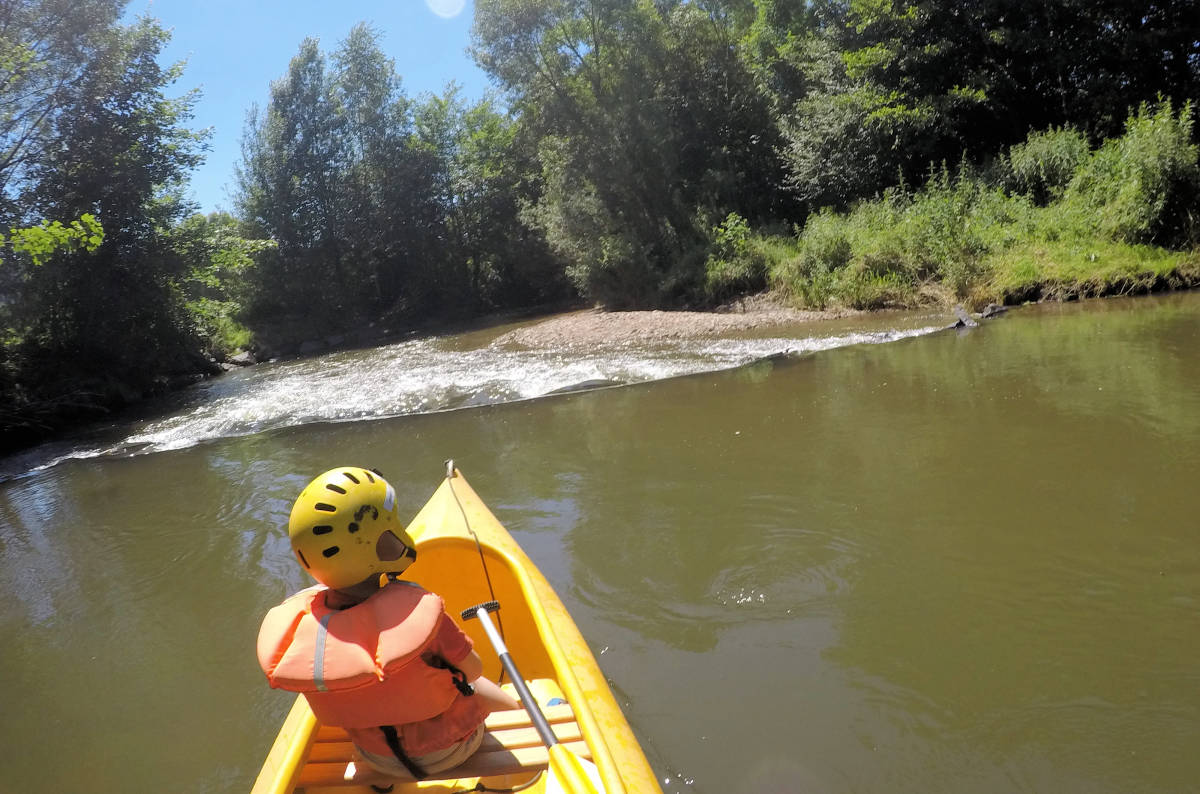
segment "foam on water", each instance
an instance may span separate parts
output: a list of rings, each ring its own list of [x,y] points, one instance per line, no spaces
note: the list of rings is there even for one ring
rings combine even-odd
[[[117,438],[98,445],[77,444],[60,450],[44,449],[40,461],[22,468],[25,472],[41,470],[64,460],[110,454],[135,454],[184,448],[206,441],[315,422],[361,421],[535,398],[583,384],[631,384],[736,367],[773,355],[806,353],[859,344],[877,344],[929,333],[945,327],[941,325],[840,335],[743,339],[683,340],[664,346],[550,353],[489,347],[456,351],[445,338],[415,340],[364,351],[341,352],[309,359],[261,365],[234,372],[194,387],[182,395],[182,405],[168,415],[128,425]]]

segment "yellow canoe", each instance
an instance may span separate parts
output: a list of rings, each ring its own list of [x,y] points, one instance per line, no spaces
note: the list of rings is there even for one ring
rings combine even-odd
[[[559,741],[553,761],[524,710],[489,714],[484,744],[464,765],[422,781],[385,778],[354,759],[353,748],[342,730],[318,724],[302,695],[297,697],[251,791],[255,794],[371,792],[392,785],[393,794],[510,790],[530,792],[604,792],[608,794],[661,792],[654,774],[578,628],[544,577],[457,470],[448,462],[446,478],[407,528],[418,546],[418,560],[405,575],[443,597],[447,612],[458,619],[460,611],[494,599],[502,608],[492,617]],[[484,661],[486,677],[504,683],[502,667],[477,619],[461,622]],[[563,755],[586,774],[561,774]]]

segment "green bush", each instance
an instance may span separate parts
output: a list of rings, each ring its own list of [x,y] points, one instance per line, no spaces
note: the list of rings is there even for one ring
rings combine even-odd
[[[735,212],[731,212],[722,223],[712,229],[713,238],[709,255],[705,265],[705,291],[708,299],[718,301],[727,299],[736,295],[763,289],[766,285],[768,266],[768,254],[761,243],[752,236],[747,221]]]
[[[914,299],[914,287],[901,272],[893,271],[874,273],[866,270],[846,272],[838,285],[840,301],[851,308],[867,310],[909,305]]]
[[[1025,143],[1013,146],[1004,160],[1007,168],[1004,177],[1007,187],[1014,192],[1026,195],[1041,205],[1061,197],[1078,169],[1090,157],[1090,147],[1086,136],[1069,126],[1029,134]]]
[[[1197,203],[1200,198],[1200,159],[1197,145],[1192,142],[1193,119],[1190,102],[1176,116],[1169,101],[1154,108],[1143,105],[1126,121],[1126,133],[1120,138],[1108,141],[1077,171],[1064,196],[1065,209],[1074,215],[1094,218],[1097,232],[1108,239],[1131,244],[1144,243],[1168,246],[1195,245],[1198,230]]]
[[[981,258],[988,252],[988,246],[980,235],[978,225],[973,223],[981,197],[987,191],[983,185],[964,175],[953,181],[944,167],[909,204],[903,217],[904,247],[909,270],[915,279],[924,281],[935,275],[958,296],[962,296],[971,282],[979,275]]]
[[[896,188],[840,214],[828,209],[812,215],[797,236],[794,254],[770,266],[771,283],[802,305],[819,308],[834,304],[857,308],[915,304],[933,297],[976,305],[994,300],[1065,297],[1139,291],[1196,284],[1199,270],[1194,249],[1200,236],[1200,156],[1192,140],[1193,122],[1190,104],[1177,113],[1166,102],[1156,108],[1142,107],[1128,117],[1125,134],[1091,152],[1083,135],[1068,127],[1030,135],[1025,143],[1012,148],[998,168],[985,178],[963,163],[954,175],[944,165],[917,191]]]
[[[823,310],[832,299],[835,291],[837,272],[846,267],[851,258],[853,248],[843,217],[827,209],[810,217],[802,233],[798,234],[798,247],[795,254],[781,261],[771,272],[772,284],[791,294],[802,305]]]
[[[1015,212],[1006,208],[1007,197],[966,174],[954,180],[945,168],[913,195],[896,188],[877,201],[861,203],[846,215],[825,211],[813,216],[799,235],[797,255],[773,271],[773,279],[803,304],[819,308],[836,301],[859,309],[916,302],[921,284],[937,279],[961,298],[984,275],[984,260],[994,241],[1003,245],[1003,235],[996,232]]]

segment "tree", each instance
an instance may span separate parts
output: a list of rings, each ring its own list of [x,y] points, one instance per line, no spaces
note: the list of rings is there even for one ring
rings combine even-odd
[[[234,351],[248,346],[252,335],[243,322],[250,295],[248,275],[264,257],[275,250],[275,241],[246,238],[243,223],[224,211],[207,214],[194,213],[175,224],[169,229],[166,254],[174,258],[179,273],[178,284],[201,348],[207,356],[221,360]]]
[[[55,98],[57,110],[36,126],[44,143],[24,150],[19,180],[9,182],[9,202],[23,217],[78,218],[93,216],[103,227],[103,239],[91,254],[84,247],[53,252],[41,266],[19,265],[22,276],[6,305],[5,382],[0,384],[18,417],[29,417],[69,402],[84,416],[163,387],[171,377],[206,368],[179,286],[180,262],[170,254],[169,229],[190,209],[180,196],[184,178],[200,160],[207,134],[186,129],[196,94],[171,99],[165,92],[181,73],[181,66],[161,67],[157,60],[168,34],[152,21],[143,19],[130,26],[109,24],[89,34],[85,63],[66,81],[60,81]]]
[[[266,261],[257,273],[256,312],[267,315],[303,314],[328,327],[356,307],[356,284],[343,269],[346,245],[343,221],[348,217],[343,177],[350,158],[344,133],[345,119],[326,73],[326,61],[315,39],[306,39],[291,62],[286,76],[272,83],[270,102],[265,112],[251,109],[243,142],[243,164],[238,172],[240,214],[251,226],[277,242],[277,254]]]
[[[0,291],[11,295],[24,276],[22,263],[40,263],[56,250],[94,248],[103,232],[93,214],[49,219],[39,217],[18,200],[18,194],[26,186],[31,167],[55,144],[54,123],[68,105],[72,86],[81,79],[87,63],[103,39],[103,32],[117,17],[124,2],[100,1],[68,2],[64,0],[0,1],[0,262],[8,267]]]
[[[34,317],[33,334],[46,349],[79,355],[101,371],[145,369],[147,354],[167,363],[186,349],[187,324],[179,315],[180,304],[174,293],[174,272],[160,256],[166,229],[187,210],[179,191],[188,172],[199,162],[205,135],[184,128],[197,95],[169,99],[162,91],[182,73],[179,65],[163,69],[156,60],[168,35],[152,21],[142,20],[130,27],[112,27],[65,104],[65,111],[55,121],[55,135],[61,144],[30,167],[30,184],[21,196],[25,205],[40,208],[46,217],[73,217],[93,211],[107,230],[103,243],[94,254],[59,255],[32,273],[30,294]],[[129,349],[136,340],[138,352]]]
[[[54,122],[71,104],[74,91],[98,48],[103,48],[106,31],[117,19],[126,2],[122,0],[3,0],[0,4],[0,221],[15,211],[14,200],[30,169],[54,143]]]
[[[711,218],[736,208],[755,218],[775,213],[779,170],[765,100],[737,56],[728,24],[693,3],[638,0],[486,0],[477,4],[473,36],[475,58],[503,85],[527,135],[538,147],[542,194],[523,214],[569,264],[568,271],[581,293],[612,306],[641,306],[694,299],[700,292]]]
[[[254,110],[248,122],[239,177],[239,212],[244,221],[278,242],[277,253],[265,259],[252,278],[259,286],[251,309],[259,319],[285,325],[301,319],[310,327],[343,331],[387,313],[417,315],[432,312],[439,305],[438,253],[444,242],[444,214],[437,153],[421,143],[414,129],[413,111],[390,61],[379,49],[377,31],[360,23],[334,53],[330,69],[315,40],[305,40],[286,77],[272,84],[271,100],[264,114]]]
[[[561,280],[548,273],[546,247],[518,222],[518,200],[523,188],[514,161],[512,127],[485,102],[471,108],[452,83],[443,94],[409,100],[391,61],[380,51],[378,31],[360,23],[326,61],[313,40],[306,41],[290,65],[288,76],[272,85],[271,101],[265,112],[252,115],[245,137],[239,203],[241,218],[260,235],[278,240],[278,250],[266,253],[248,276],[255,288],[250,315],[261,324],[339,330],[374,321],[405,325],[481,312],[502,302],[554,293]],[[545,285],[519,284],[522,277],[544,276]],[[499,285],[503,277],[512,277],[515,284]]]
[[[354,265],[368,290],[362,304],[373,315],[417,315],[434,311],[438,302],[437,260],[444,236],[442,203],[437,183],[440,169],[435,155],[420,144],[415,129],[414,104],[405,94],[393,63],[379,48],[379,31],[360,23],[339,46],[333,57],[332,90],[345,117],[343,129],[352,151],[346,173],[348,197],[352,210],[346,224]]]
[[[514,119],[498,112],[492,100],[486,98],[470,106],[458,99],[457,87],[451,85],[443,98],[432,97],[417,118],[422,139],[434,146],[444,170],[442,185],[446,210],[447,244],[445,270],[460,287],[456,292],[475,311],[557,299],[567,294],[561,262],[553,256],[541,235],[521,222],[521,205],[537,198],[528,176],[535,163],[533,153],[523,148]]]

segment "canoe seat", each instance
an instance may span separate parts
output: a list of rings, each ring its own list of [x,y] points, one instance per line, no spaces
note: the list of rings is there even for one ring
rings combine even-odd
[[[547,769],[548,753],[526,711],[520,709],[492,713],[486,718],[484,735],[480,748],[465,762],[457,767],[434,774],[430,779],[457,780],[522,774]],[[321,725],[296,785],[305,789],[396,784],[396,793],[403,791],[402,783],[414,784],[411,779],[391,777],[378,772],[358,759],[353,746],[343,729]],[[543,712],[558,739],[577,755],[591,759],[591,753],[581,734],[570,704],[543,707]]]

